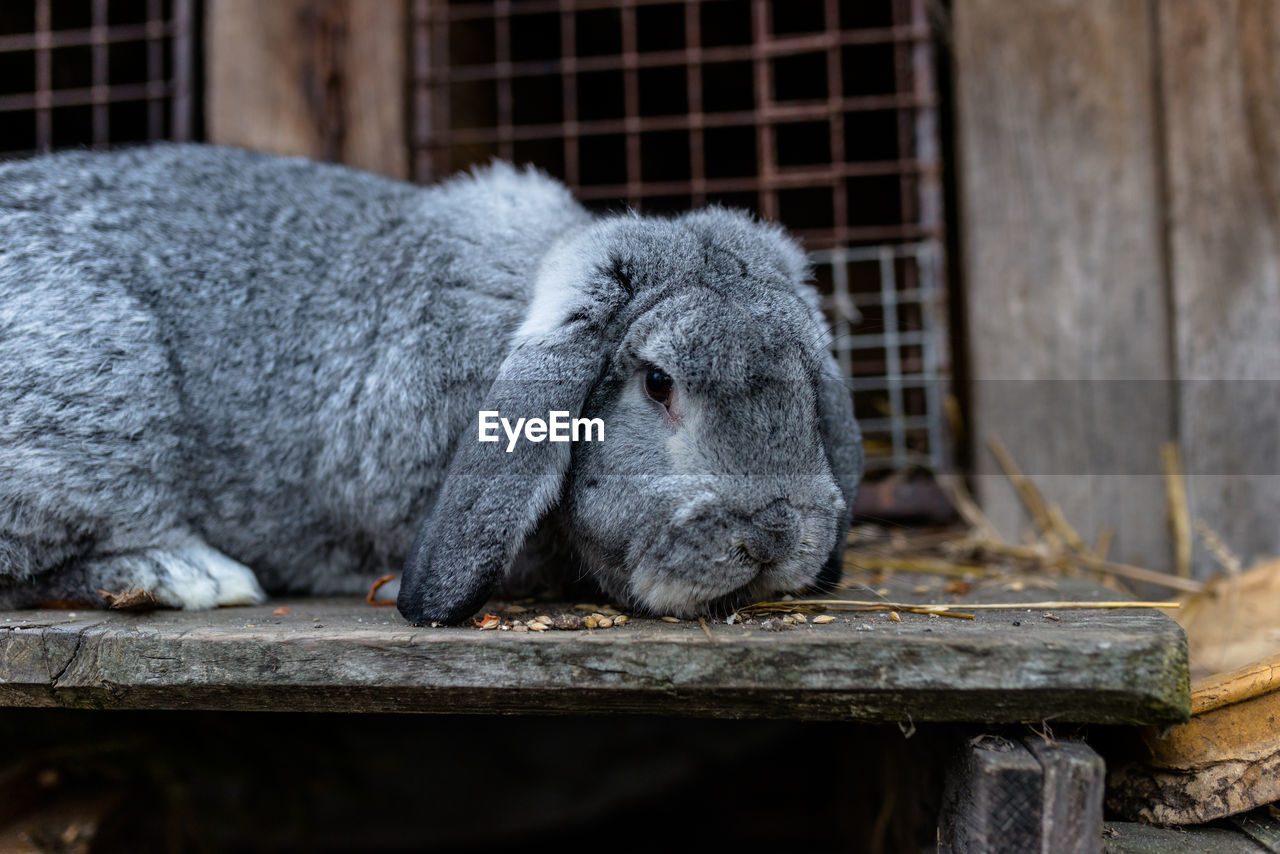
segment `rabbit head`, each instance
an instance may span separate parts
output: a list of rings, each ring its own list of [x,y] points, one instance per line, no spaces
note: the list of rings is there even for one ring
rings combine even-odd
[[[611,597],[643,611],[682,615],[730,607],[748,600],[838,579],[850,510],[862,465],[861,443],[847,390],[826,347],[826,335],[804,254],[781,230],[734,211],[710,209],[668,219],[623,215],[599,220],[553,246],[538,269],[529,311],[486,399],[485,408],[515,417],[543,417],[555,410],[604,422],[603,440],[568,443],[479,443],[474,434],[462,437],[437,500],[410,553],[398,605],[411,622],[459,622],[477,611],[542,519],[553,512],[590,577]]]

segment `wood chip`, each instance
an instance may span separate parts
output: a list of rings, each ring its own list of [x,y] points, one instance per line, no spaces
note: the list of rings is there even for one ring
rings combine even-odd
[[[111,610],[136,611],[147,611],[163,607],[159,600],[150,592],[139,587],[135,587],[121,592],[115,592],[99,589],[98,594]]]
[[[812,621],[813,624],[827,624],[835,621],[836,617],[828,614],[815,616]]]

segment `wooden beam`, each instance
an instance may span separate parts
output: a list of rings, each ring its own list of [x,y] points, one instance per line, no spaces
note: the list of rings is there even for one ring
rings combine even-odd
[[[400,0],[212,0],[207,5],[207,132],[211,142],[346,163],[397,178],[408,178],[406,114],[407,60],[407,10]]]
[[[973,387],[971,396],[979,498],[994,523],[1009,538],[1028,526],[1015,493],[984,448],[988,436],[1000,436],[1022,468],[1089,542],[1108,525],[1116,531],[1111,553],[1116,561],[1165,570],[1172,562],[1158,449],[1174,430],[1162,217],[1151,7],[1147,0],[1010,3],[1003,0],[956,0],[953,8],[963,269]]]

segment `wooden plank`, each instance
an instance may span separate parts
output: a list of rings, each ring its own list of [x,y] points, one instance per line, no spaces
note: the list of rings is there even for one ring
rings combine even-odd
[[[958,145],[963,262],[972,385],[970,397],[980,500],[1001,531],[1012,537],[1026,524],[1018,500],[982,445],[989,435],[1000,435],[1022,467],[1090,543],[1104,525],[1114,529],[1113,560],[1165,570],[1172,562],[1159,460],[1160,444],[1174,435],[1164,253],[1149,0],[1088,0],[1018,3],[996,0],[956,0],[954,6]]]
[[[1274,659],[1196,683],[1192,698],[1194,715],[1188,723],[1171,727],[1143,729],[1142,739],[1148,754],[1142,759],[1117,768],[1112,776],[1108,805],[1127,817],[1164,824],[1197,824],[1237,814],[1280,799],[1280,659]]]
[[[408,177],[406,110],[407,63],[406,10],[403,3],[377,0],[211,0],[207,7],[207,128],[210,142],[342,162],[398,178]]]
[[[1280,198],[1280,6],[1270,0],[1158,0],[1162,89],[1166,129],[1172,298],[1180,395],[1178,407],[1192,516],[1206,520],[1244,560],[1280,554],[1280,529],[1270,521],[1280,497],[1280,396],[1276,382],[1280,374]],[[1196,564],[1202,574],[1217,568],[1202,550]]]
[[[390,608],[373,608],[353,599],[301,599],[254,608],[143,614],[41,611],[0,614],[0,704],[18,706],[513,713],[632,712],[721,717],[771,717],[892,722],[1058,720],[1126,723],[1185,720],[1189,705],[1184,633],[1172,620],[1153,610],[1061,611],[1058,621],[1045,620],[1039,610],[977,611],[973,621],[904,613],[896,624],[883,612],[840,614],[834,623],[788,628],[756,618],[746,625],[708,622],[709,638],[698,623],[634,618],[624,627],[593,631],[517,632],[411,627]],[[1066,582],[1057,595],[1077,599],[1114,597],[1114,591]],[[993,593],[987,599],[1032,602],[1044,590]],[[272,613],[283,603],[289,614]]]
[[[1170,828],[1157,827],[1145,824],[1122,822],[1109,822],[1106,827],[1103,840],[1105,854],[1203,854],[1208,851],[1217,854],[1265,854],[1265,850],[1245,835],[1235,831],[1218,827]]]

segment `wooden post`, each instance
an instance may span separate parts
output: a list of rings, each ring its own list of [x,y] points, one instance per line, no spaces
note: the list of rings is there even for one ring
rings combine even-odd
[[[997,0],[956,0],[954,7],[961,225],[971,370],[975,380],[971,396],[979,497],[998,528],[1012,538],[1027,524],[1018,500],[984,446],[988,436],[1000,436],[1022,467],[1090,543],[1104,525],[1115,530],[1112,559],[1163,569],[1172,562],[1158,449],[1173,436],[1172,372],[1164,254],[1151,11],[1149,0],[1090,0],[1014,3]]]
[[[212,0],[207,4],[207,129],[211,142],[340,162],[399,178],[409,177],[406,121],[407,53],[407,9],[399,0]]]
[[[1101,851],[1105,765],[1102,759],[1082,742],[1047,742],[1036,737],[1017,741],[996,735],[982,735],[963,743],[946,776],[939,826],[939,851],[944,854],[1008,852],[1039,852],[1043,854],[1090,854]]]

